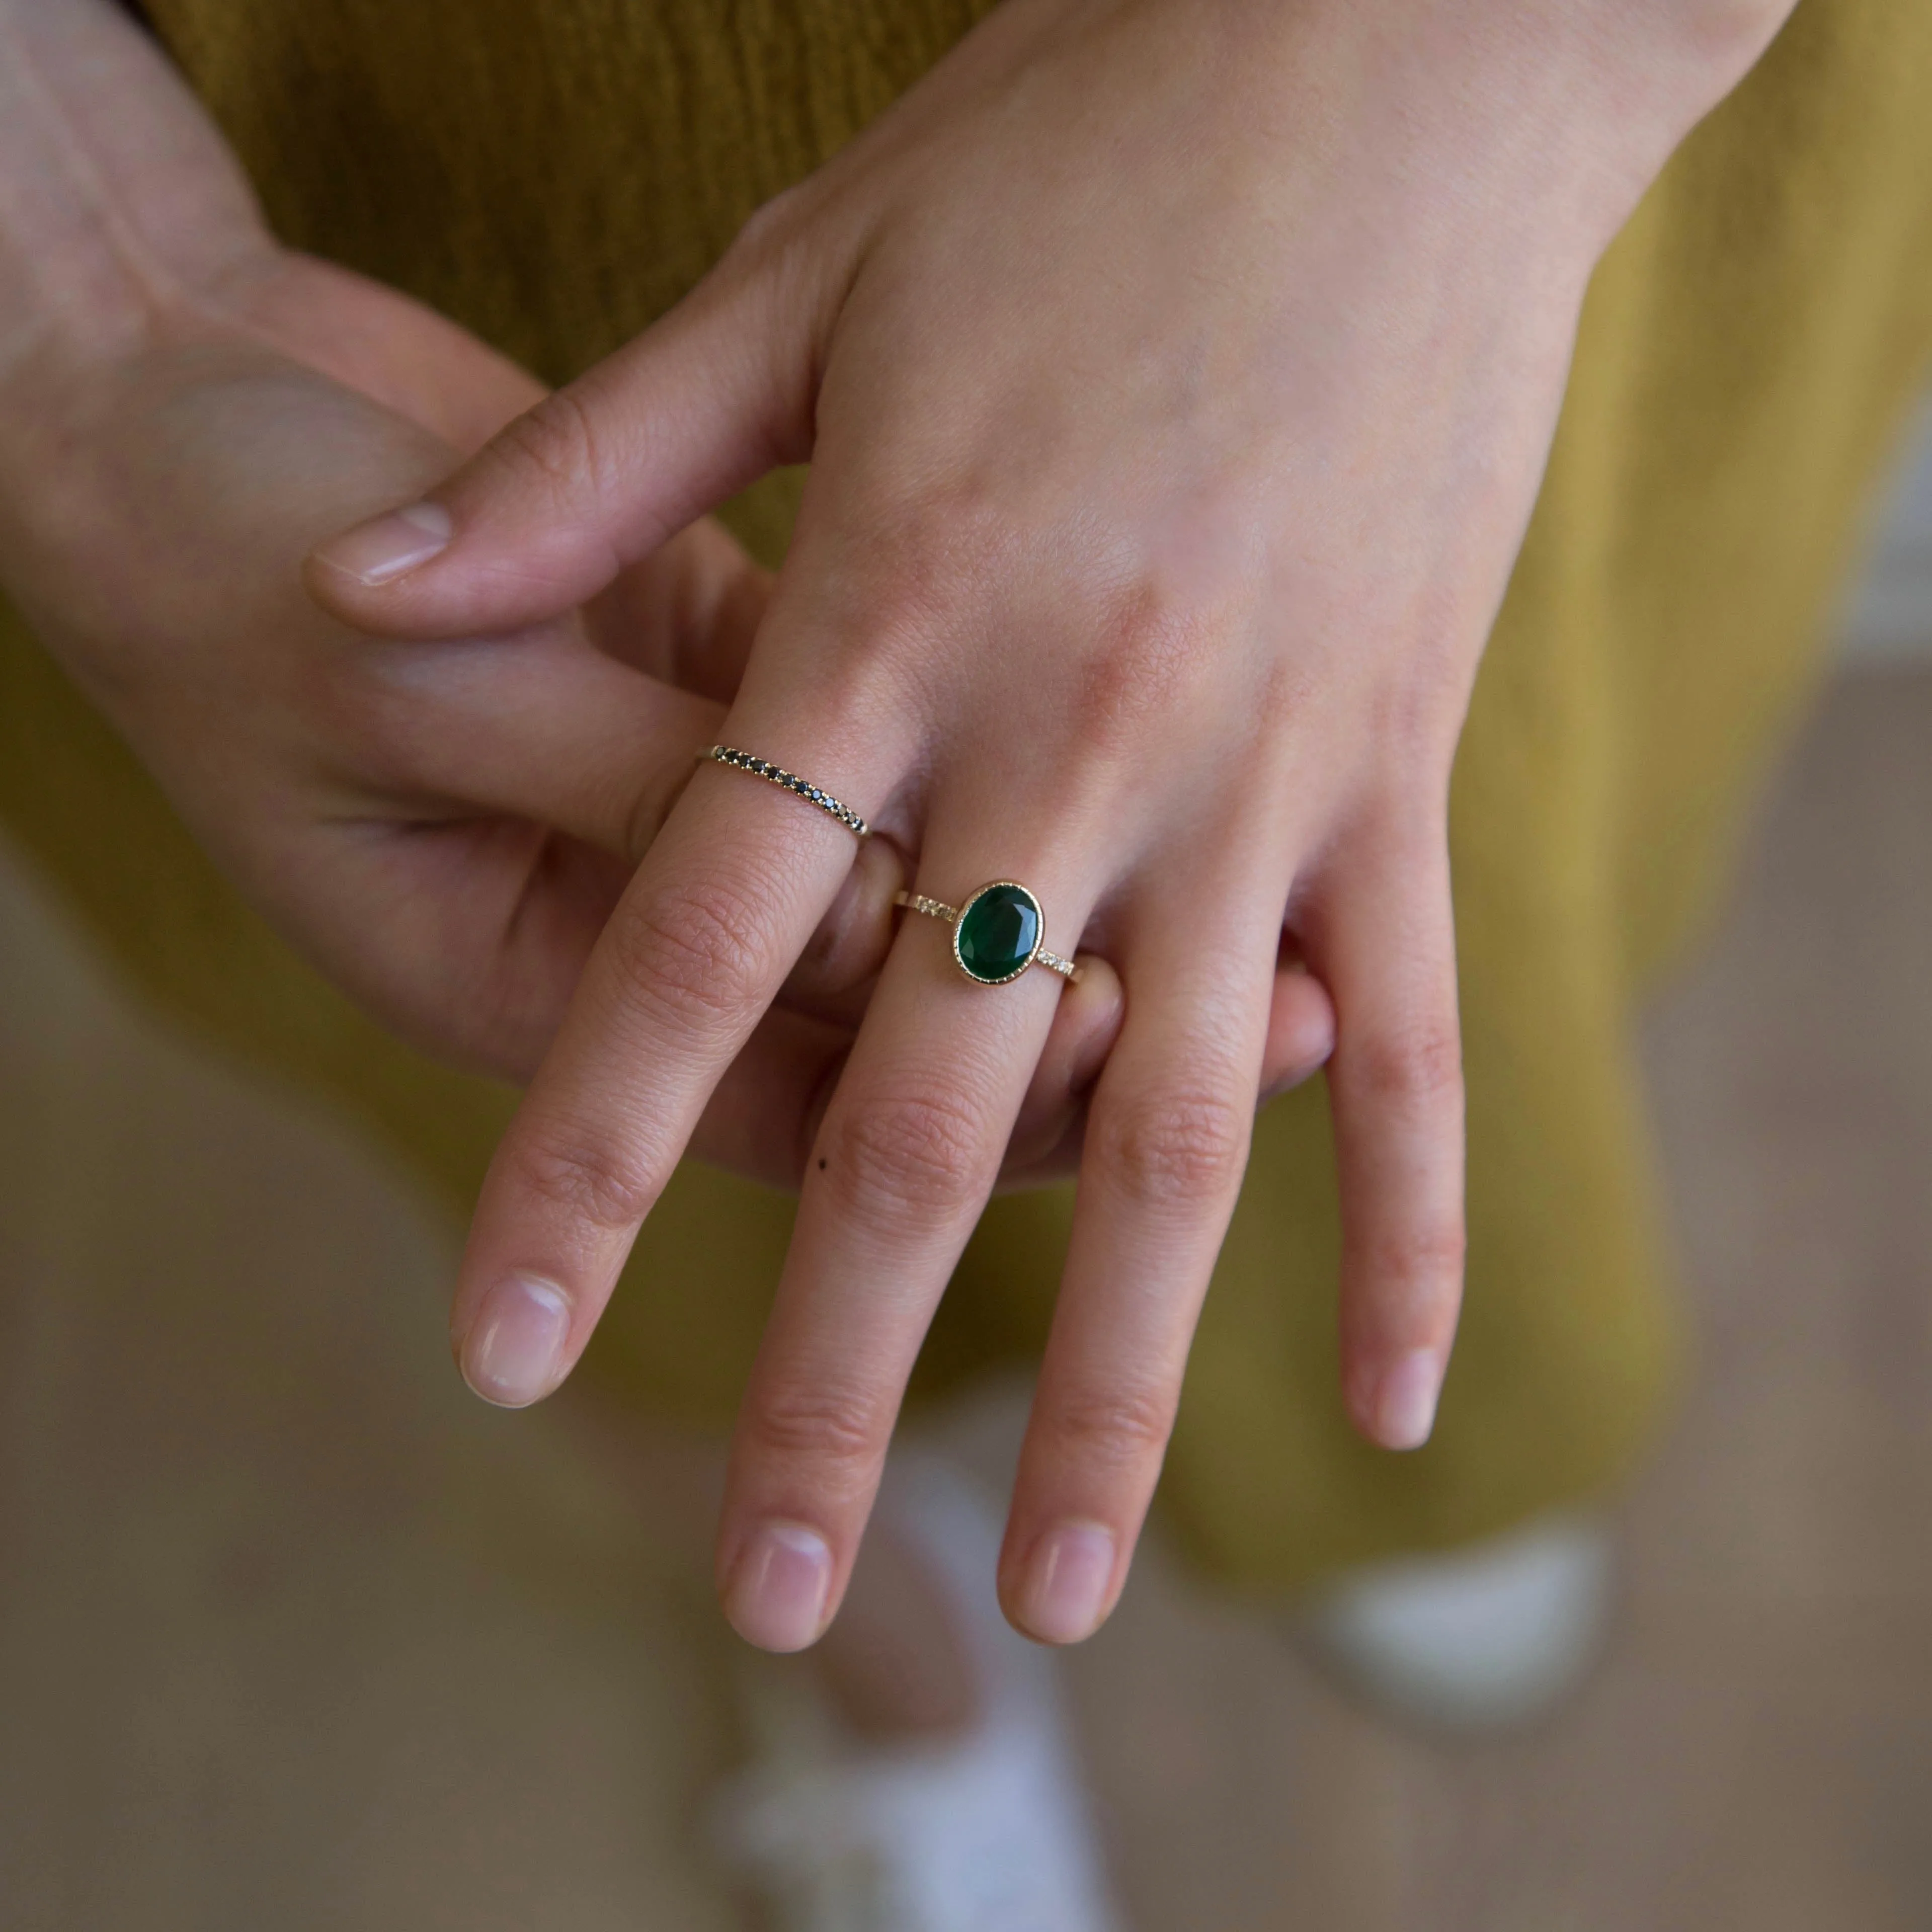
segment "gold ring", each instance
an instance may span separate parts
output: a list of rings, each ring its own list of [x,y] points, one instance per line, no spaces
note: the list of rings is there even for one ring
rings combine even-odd
[[[895,895],[895,904],[944,922],[952,928],[952,950],[956,962],[968,979],[980,985],[1001,985],[1017,979],[1034,964],[1042,964],[1072,982],[1083,976],[1080,967],[1043,947],[1044,914],[1032,891],[1015,881],[1002,880],[980,886],[958,908],[920,894],[902,890]]]
[[[862,839],[868,835],[868,827],[863,818],[831,796],[795,775],[742,751],[720,745],[712,746],[705,755],[715,762],[760,777],[794,794],[829,814]]]

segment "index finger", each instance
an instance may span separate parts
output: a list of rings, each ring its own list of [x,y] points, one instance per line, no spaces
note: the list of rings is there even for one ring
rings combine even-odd
[[[682,1154],[712,1090],[743,1046],[852,868],[853,832],[822,809],[706,761],[665,824],[595,948],[565,1023],[489,1168],[471,1228],[452,1310],[452,1341],[466,1379],[488,1400],[518,1407],[545,1396],[567,1375],[600,1316],[635,1235]],[[856,772],[850,782],[869,797],[866,778]]]

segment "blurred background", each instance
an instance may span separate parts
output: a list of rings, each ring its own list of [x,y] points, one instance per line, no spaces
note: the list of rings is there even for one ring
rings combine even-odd
[[[184,1052],[127,1002],[4,849],[0,856],[0,1932],[724,1932],[747,1922],[705,1851],[704,1796],[738,1753],[723,1628],[541,1412],[512,1418],[469,1399],[446,1362],[443,1302],[455,1238],[332,1122]],[[1720,940],[1648,1020],[1645,1048],[1702,1343],[1699,1378],[1664,1453],[1619,1508],[1628,1554],[1610,1652],[1583,1691],[1526,1736],[1475,1745],[1415,1736],[1355,1707],[1262,1622],[1202,1598],[1155,1551],[1106,1632],[1067,1660],[1082,1745],[1137,1932],[1924,1932],[1932,1905],[1932,429],[1876,531],[1832,684],[1770,797]]]

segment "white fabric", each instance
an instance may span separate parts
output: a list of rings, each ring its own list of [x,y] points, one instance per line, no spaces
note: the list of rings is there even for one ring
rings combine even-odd
[[[751,1718],[764,1760],[728,1789],[718,1809],[719,1840],[727,1854],[767,1893],[787,1932],[1118,1932],[1071,1744],[1052,1655],[1012,1634],[999,1611],[994,1582],[1001,1530],[998,1516],[961,1475],[929,1457],[896,1457],[882,1497],[880,1516],[920,1558],[952,1601],[955,1625],[971,1649],[982,1716],[974,1729],[956,1744],[872,1751],[856,1748],[796,1672],[750,1676]]]
[[[1550,1517],[1515,1534],[1449,1555],[1401,1559],[1358,1570],[1318,1594],[1304,1610],[1301,1625],[1319,1652],[1353,1686],[1394,1714],[1424,1724],[1466,1730],[1498,1730],[1534,1719],[1580,1683],[1600,1648],[1608,1624],[1614,1573],[1614,1544],[1608,1528],[1590,1518]]]

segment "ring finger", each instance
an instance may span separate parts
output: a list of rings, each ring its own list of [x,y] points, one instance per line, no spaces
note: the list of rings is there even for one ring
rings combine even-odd
[[[931,920],[908,913],[814,1147],[792,1244],[740,1414],[718,1546],[718,1581],[728,1614],[742,1636],[769,1650],[796,1650],[815,1640],[835,1612],[855,1556],[907,1378],[932,1315],[986,1198],[1064,989],[1060,976],[1036,963],[1005,986],[974,985],[949,955],[948,933]],[[1072,872],[1033,863],[1034,834],[999,835],[993,814],[935,814],[921,869],[920,890],[958,907],[993,866],[1038,889],[1047,946],[1070,954],[1091,892]]]

